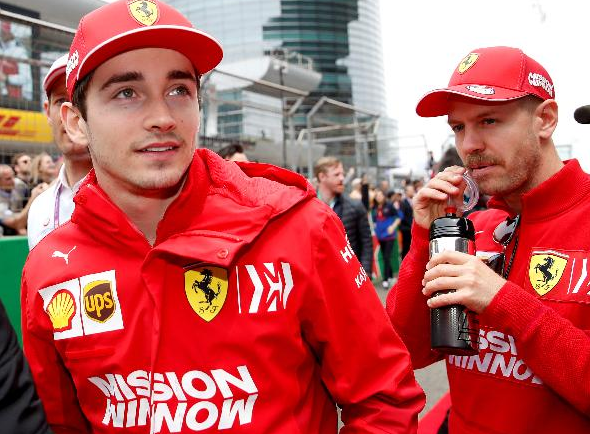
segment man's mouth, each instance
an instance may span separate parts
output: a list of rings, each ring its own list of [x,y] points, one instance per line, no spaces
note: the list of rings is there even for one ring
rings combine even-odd
[[[141,150],[141,152],[162,152],[169,151],[175,149],[175,147],[169,146],[167,147],[152,147],[146,148]]]
[[[138,152],[147,153],[160,153],[169,151],[173,151],[181,146],[177,142],[168,141],[167,142],[153,143],[138,150]]]

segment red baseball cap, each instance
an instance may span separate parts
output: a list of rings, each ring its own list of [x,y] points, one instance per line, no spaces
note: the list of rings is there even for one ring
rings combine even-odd
[[[158,0],[118,0],[92,11],[81,19],[70,49],[66,70],[66,78],[68,94],[71,99],[75,84],[102,63],[121,53],[142,48],[165,48],[175,50],[186,56],[193,64],[198,74],[206,73],[218,65],[224,55],[219,43],[211,36],[194,28],[190,21],[174,8]]]
[[[422,97],[416,108],[417,115],[424,117],[434,117],[448,114],[449,97],[454,94],[479,100],[500,102],[521,98],[527,95],[535,95],[544,100],[555,98],[554,86],[551,78],[545,69],[537,62],[528,56],[520,49],[508,47],[489,47],[474,50],[463,59],[455,70],[450,80],[447,88],[433,90]]]
[[[66,67],[68,59],[68,54],[64,54],[54,61],[46,75],[43,81],[43,87],[48,97],[51,89],[54,84],[60,77],[66,73]]]

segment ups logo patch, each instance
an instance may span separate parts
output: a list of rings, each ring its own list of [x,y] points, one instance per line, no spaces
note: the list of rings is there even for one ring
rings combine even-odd
[[[110,281],[106,280],[100,280],[88,283],[83,290],[84,310],[87,316],[91,319],[98,322],[103,323],[112,317],[116,308]]]

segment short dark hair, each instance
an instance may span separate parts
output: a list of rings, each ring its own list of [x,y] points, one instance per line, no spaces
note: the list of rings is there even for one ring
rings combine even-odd
[[[76,83],[72,95],[71,101],[74,106],[78,108],[80,112],[83,119],[87,121],[87,114],[86,97],[88,87],[91,80],[96,70],[96,68],[90,72],[84,77]],[[200,94],[201,75],[196,73],[196,82],[198,99],[199,107],[201,104],[201,92]]]
[[[87,116],[86,97],[88,86],[94,74],[95,70],[93,70],[76,83],[72,95],[71,101],[74,106],[78,108],[80,112],[83,119],[86,120]]]
[[[25,156],[29,156],[29,154],[21,152],[14,155],[11,160],[11,165],[14,167],[16,167],[19,160],[21,158]]]
[[[243,146],[238,143],[234,143],[230,144],[223,147],[217,152],[219,156],[220,156],[224,159],[228,159],[232,157],[234,154],[239,153],[244,153],[244,149]]]

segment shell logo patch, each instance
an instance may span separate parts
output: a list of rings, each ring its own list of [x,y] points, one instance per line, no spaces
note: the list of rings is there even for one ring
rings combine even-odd
[[[474,65],[477,61],[479,57],[479,54],[475,53],[470,53],[461,61],[457,69],[457,70],[459,74],[463,74],[464,73]]]
[[[151,26],[158,20],[159,16],[159,9],[157,5],[154,1],[150,0],[136,0],[128,2],[128,8],[131,16],[140,24],[146,26]]]
[[[529,269],[529,277],[531,285],[540,296],[543,296],[553,289],[560,280],[567,265],[568,259],[568,255],[561,255],[556,252],[534,252],[531,258]]]
[[[97,281],[94,281],[86,285],[83,290],[84,310],[85,314],[91,319],[100,323],[104,323],[113,316],[116,308],[111,287],[111,282],[107,280],[101,280]]]
[[[228,274],[226,269],[219,267],[206,265],[186,271],[184,274],[185,280],[185,292],[189,303],[194,312],[207,322],[209,322],[218,315],[224,304],[227,296],[228,284]]]
[[[72,329],[72,321],[76,312],[76,305],[73,297],[71,293],[65,289],[61,289],[54,294],[46,308],[46,311],[49,317],[55,332],[61,332]]]

